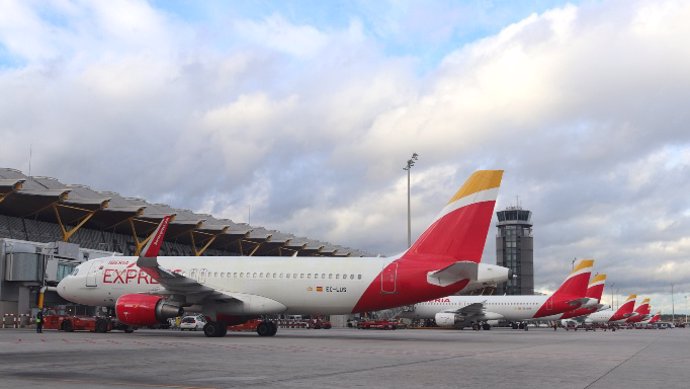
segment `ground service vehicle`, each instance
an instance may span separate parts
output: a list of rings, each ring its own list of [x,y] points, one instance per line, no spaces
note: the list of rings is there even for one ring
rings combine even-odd
[[[195,316],[186,316],[181,319],[179,327],[180,330],[188,330],[193,331],[202,330],[206,323],[207,322],[201,318],[203,317]]]
[[[107,318],[91,316],[49,314],[44,316],[44,320],[43,329],[55,329],[67,332],[80,331],[87,331],[104,333],[113,329],[112,321]]]

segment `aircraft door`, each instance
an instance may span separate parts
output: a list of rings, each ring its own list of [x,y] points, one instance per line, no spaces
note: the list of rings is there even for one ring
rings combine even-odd
[[[95,287],[97,286],[96,281],[96,274],[99,266],[97,264],[98,261],[92,260],[88,270],[86,277],[86,287]]]
[[[381,294],[392,294],[397,293],[397,276],[398,264],[397,262],[393,262],[384,269],[381,274]]]

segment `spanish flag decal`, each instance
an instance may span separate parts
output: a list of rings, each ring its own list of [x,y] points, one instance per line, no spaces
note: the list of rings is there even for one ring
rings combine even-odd
[[[316,292],[323,292],[323,287],[321,286],[316,286]]]

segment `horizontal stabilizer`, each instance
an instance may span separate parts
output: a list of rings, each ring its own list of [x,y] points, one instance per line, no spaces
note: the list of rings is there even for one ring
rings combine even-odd
[[[427,282],[430,284],[445,287],[453,284],[462,280],[478,280],[478,270],[479,266],[478,263],[471,261],[458,261],[442,269],[427,273]]]

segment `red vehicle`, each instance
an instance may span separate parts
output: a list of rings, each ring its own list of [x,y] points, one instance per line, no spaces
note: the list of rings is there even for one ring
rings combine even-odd
[[[61,330],[67,332],[72,332],[76,330],[83,331],[87,331],[103,333],[112,330],[112,324],[109,319],[105,318],[90,316],[61,315],[55,314],[49,314],[44,316],[44,321],[43,328]]]
[[[357,323],[357,329],[375,329],[394,330],[398,328],[398,322],[386,320],[364,320],[366,321],[361,321]]]

